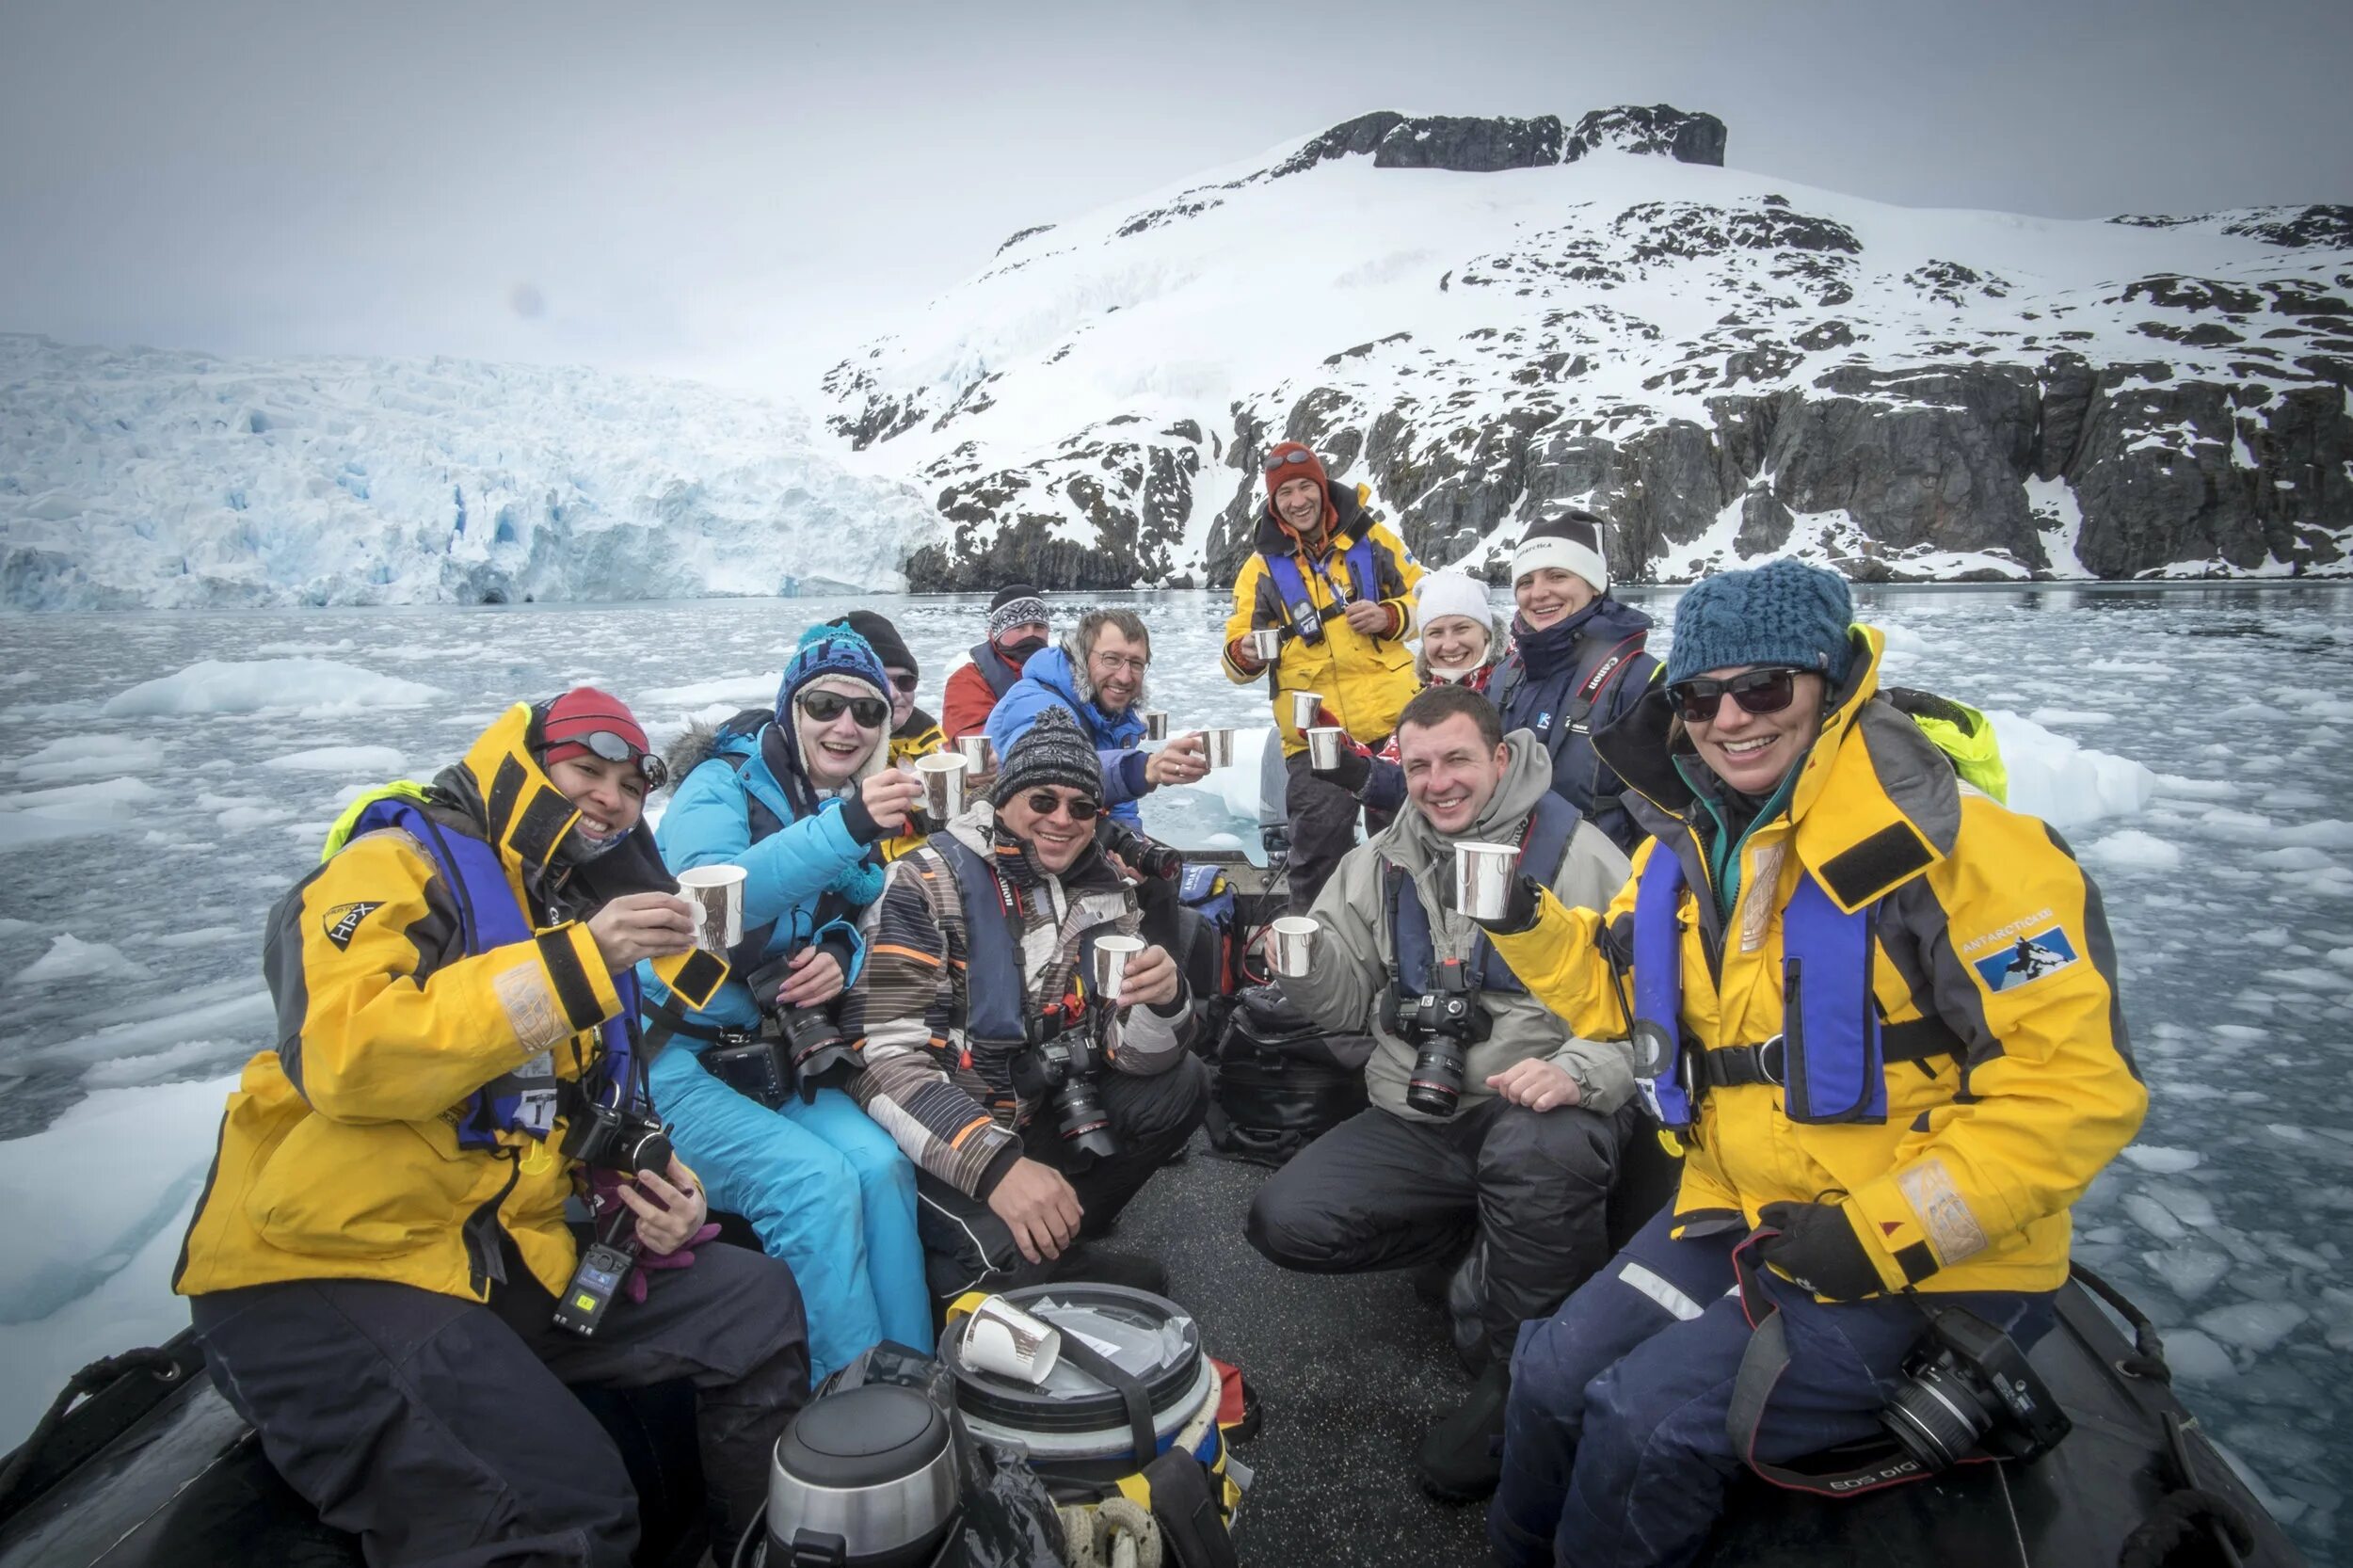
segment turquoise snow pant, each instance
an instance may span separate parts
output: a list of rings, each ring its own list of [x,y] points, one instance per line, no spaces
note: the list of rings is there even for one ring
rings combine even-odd
[[[841,1090],[821,1089],[812,1104],[794,1096],[774,1111],[713,1078],[683,1041],[674,1040],[650,1067],[655,1112],[672,1126],[677,1151],[702,1181],[712,1208],[742,1215],[755,1228],[767,1254],[788,1262],[800,1287],[808,1320],[812,1385],[883,1338],[930,1352],[933,1333],[923,1256],[916,1226],[915,1170],[891,1139]]]

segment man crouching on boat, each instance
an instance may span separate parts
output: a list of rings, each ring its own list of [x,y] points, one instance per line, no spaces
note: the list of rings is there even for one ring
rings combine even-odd
[[[1626,1036],[1668,1076],[1644,1080],[1646,1097],[1688,1150],[1678,1197],[1550,1319],[1524,1326],[1513,1359],[1501,1481],[1490,1513],[1490,1539],[1504,1564],[1685,1564],[1700,1550],[1743,1462],[1782,1484],[1847,1494],[1783,1468],[1834,1446],[1877,1435],[1885,1397],[1928,1325],[1924,1306],[1965,1309],[2025,1347],[2047,1329],[2069,1265],[2070,1206],[2137,1130],[2147,1104],[2124,1036],[2112,945],[2097,890],[2050,827],[1960,783],[1945,755],[1879,693],[1880,635],[1851,623],[1848,586],[1831,572],[1781,561],[1704,581],[1681,600],[1665,679],[1597,739],[1649,840],[1607,915],[1569,907],[1524,878],[1489,933],[1503,962],[1581,1035]],[[2023,936],[2057,961],[2019,973],[2012,955]],[[1903,1478],[1880,1468],[1854,1489]]]
[[[633,965],[649,958],[677,993],[706,994],[725,970],[691,948],[692,916],[639,824],[646,792],[661,775],[643,731],[617,698],[582,687],[542,705],[513,707],[427,789],[403,782],[360,797],[330,834],[324,861],[273,909],[264,960],[278,1009],[280,1043],[251,1059],[224,1118],[217,1156],[177,1270],[214,1382],[260,1435],[267,1458],[329,1526],[360,1534],[368,1562],[628,1564],[638,1539],[638,1506],[618,1451],[565,1385],[692,1382],[716,1539],[732,1540],[765,1499],[768,1450],[808,1395],[808,1356],[800,1299],[789,1268],[753,1252],[707,1243],[704,1199],[692,1174],[658,1144],[632,1183],[610,1154],[592,1172],[568,1155],[600,1108],[642,1111],[645,1056]],[[591,1337],[558,1324],[580,1302],[566,1200],[583,1191],[606,1199],[600,1235],[636,1247],[642,1265],[616,1286]]]

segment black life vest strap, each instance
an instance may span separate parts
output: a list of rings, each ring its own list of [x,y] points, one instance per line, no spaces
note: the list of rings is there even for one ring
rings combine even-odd
[[[1784,1036],[1777,1034],[1759,1044],[1695,1050],[1695,1076],[1708,1090],[1761,1084],[1778,1087],[1785,1085],[1785,1056]],[[1902,1022],[1880,1024],[1882,1063],[1925,1062],[1939,1057],[1962,1057],[1967,1048],[1958,1034],[1940,1017],[1932,1014]]]

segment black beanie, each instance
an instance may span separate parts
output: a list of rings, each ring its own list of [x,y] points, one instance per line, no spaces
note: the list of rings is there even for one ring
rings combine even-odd
[[[920,676],[920,667],[910,649],[891,621],[878,613],[859,608],[842,616],[830,624],[846,626],[863,636],[882,664],[888,667],[901,668]]]

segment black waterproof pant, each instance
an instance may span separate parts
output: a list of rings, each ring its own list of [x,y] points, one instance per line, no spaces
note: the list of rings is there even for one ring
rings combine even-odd
[[[1607,1199],[1635,1118],[1631,1108],[1609,1118],[1574,1106],[1538,1112],[1488,1096],[1446,1121],[1414,1121],[1375,1106],[1318,1138],[1261,1186],[1249,1213],[1246,1233],[1253,1246],[1278,1266],[1311,1272],[1339,1273],[1419,1267],[1457,1254],[1474,1230],[1486,1245],[1486,1293],[1480,1311],[1488,1355],[1507,1363],[1523,1320],[1548,1318],[1567,1296],[1609,1259]]]
[[[1181,1149],[1203,1120],[1209,1102],[1209,1075],[1203,1062],[1188,1054],[1168,1071],[1148,1077],[1110,1071],[1097,1083],[1118,1153],[1110,1159],[1089,1160],[1059,1134],[1052,1106],[1043,1107],[1022,1133],[1025,1156],[1060,1171],[1070,1182],[1082,1208],[1081,1239],[1103,1235],[1149,1177]],[[937,1299],[948,1300],[972,1289],[998,1291],[1043,1282],[1053,1272],[1053,1262],[1032,1263],[1021,1255],[1009,1228],[984,1202],[920,1170],[917,1181],[919,1231],[923,1244],[929,1286]]]
[[[383,1281],[320,1279],[249,1287],[194,1297],[191,1312],[214,1383],[258,1432],[272,1465],[332,1527],[360,1535],[368,1563],[464,1568],[529,1564],[627,1568],[639,1537],[637,1502],[618,1449],[566,1384],[632,1387],[684,1379],[696,1388],[696,1426],[716,1542],[733,1542],[765,1501],[771,1448],[808,1397],[809,1364],[801,1301],[789,1268],[758,1253],[713,1242],[697,1249],[691,1267],[651,1272],[645,1302],[616,1298],[592,1339],[552,1326],[553,1300],[507,1251],[508,1281],[488,1304]]]
[[[1308,754],[1304,750],[1288,758],[1287,803],[1290,840],[1288,883],[1292,912],[1305,915],[1342,857],[1355,845],[1357,814],[1363,810],[1368,833],[1378,833],[1388,825],[1394,814],[1363,807],[1356,796],[1330,780],[1317,777],[1310,769]]]

